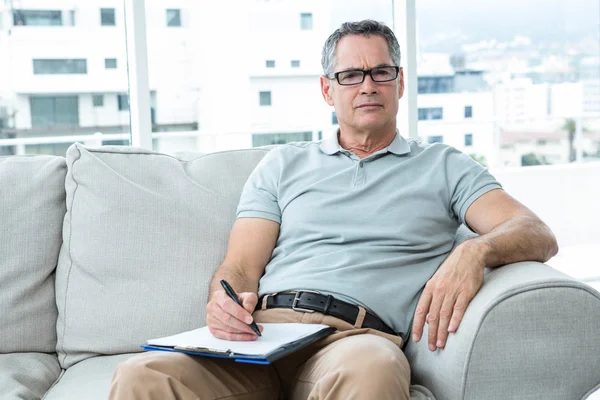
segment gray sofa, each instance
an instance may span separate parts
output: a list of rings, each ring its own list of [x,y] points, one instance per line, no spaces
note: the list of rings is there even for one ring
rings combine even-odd
[[[18,156],[0,157],[0,399],[106,399],[114,367],[140,350],[139,345],[149,339],[204,326],[208,282],[223,257],[241,189],[249,173],[268,150],[253,149],[206,154],[167,155],[130,147],[89,148],[75,143],[64,158],[51,156]],[[413,383],[429,388],[438,399],[583,399],[600,386],[600,293],[543,264],[526,261],[487,272],[483,287],[469,307],[458,332],[450,337],[445,350],[429,352],[425,342],[407,344],[406,353],[412,366]],[[470,232],[460,229],[456,241],[463,240]]]

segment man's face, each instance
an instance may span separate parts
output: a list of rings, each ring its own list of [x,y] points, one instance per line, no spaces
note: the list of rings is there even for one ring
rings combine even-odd
[[[402,68],[396,80],[385,82],[374,82],[367,73],[362,83],[350,86],[340,85],[336,79],[331,80],[324,76],[321,77],[321,89],[325,100],[330,106],[334,106],[340,126],[343,130],[346,126],[356,130],[367,131],[388,126],[395,126],[395,120],[398,109],[398,100],[402,97],[404,86]],[[380,66],[393,66],[386,41],[382,36],[372,35],[368,37],[357,35],[349,35],[339,40],[336,50],[336,62],[333,72],[355,69],[362,70],[368,70]]]

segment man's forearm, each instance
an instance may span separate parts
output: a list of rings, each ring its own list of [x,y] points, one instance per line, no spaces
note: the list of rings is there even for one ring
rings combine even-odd
[[[209,297],[209,302],[215,292],[223,289],[220,283],[220,280],[225,279],[232,287],[236,293],[249,292],[258,293],[258,286],[259,282],[249,278],[243,271],[242,269],[230,265],[222,264],[217,270],[211,282],[209,290]]]
[[[482,256],[486,267],[495,267],[522,261],[533,261],[546,262],[558,252],[558,246],[554,235],[547,225],[537,218],[528,216],[520,216],[509,220],[498,226],[488,233],[463,243],[467,246],[474,246]]]

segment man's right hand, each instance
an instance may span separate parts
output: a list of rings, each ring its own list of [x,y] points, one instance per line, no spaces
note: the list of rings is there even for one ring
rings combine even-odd
[[[241,307],[226,294],[224,290],[217,290],[213,295],[207,306],[207,314],[206,321],[210,331],[216,338],[233,341],[254,341],[259,337],[252,330],[249,325],[253,321],[252,314],[258,301],[257,293],[249,292],[238,293],[238,296],[244,307]],[[259,325],[261,333],[264,328]]]

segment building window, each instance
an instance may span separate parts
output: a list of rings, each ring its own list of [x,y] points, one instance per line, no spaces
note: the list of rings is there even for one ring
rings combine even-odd
[[[34,96],[30,98],[31,118],[32,127],[65,126],[79,126],[78,96]]]
[[[333,111],[332,114],[332,125],[336,125],[340,124],[338,122],[337,116],[335,111]]]
[[[127,94],[118,94],[118,110],[121,111],[125,111],[129,110],[129,98]]]
[[[435,107],[437,108],[419,108],[418,111],[418,120],[439,120],[443,119],[443,108],[439,107]]]
[[[260,106],[271,106],[271,91],[263,91],[259,92],[259,102]]]
[[[75,26],[76,24],[76,17],[75,10],[69,10],[69,22],[70,26]]]
[[[104,26],[115,26],[116,24],[115,9],[113,8],[102,8],[100,9],[101,17],[101,25]]]
[[[294,68],[299,68],[300,66],[300,60],[291,60],[291,67]]]
[[[102,95],[93,95],[93,106],[96,107],[102,107],[104,104],[104,96]]]
[[[62,12],[59,10],[15,10],[13,13],[13,22],[15,26],[62,26]]]
[[[467,118],[472,118],[472,106],[465,106],[464,113],[464,117]]]
[[[429,136],[428,138],[428,142],[431,143],[443,143],[443,136],[439,135],[437,136]]]
[[[167,23],[167,27],[180,27],[182,26],[181,21],[181,10],[179,9],[167,9],[166,12]]]
[[[266,60],[266,68],[274,68],[275,66],[275,60]]]
[[[113,58],[106,58],[105,61],[105,69],[116,69],[117,67],[117,59]]]
[[[33,70],[34,74],[87,74],[87,61],[84,59],[33,59]]]
[[[312,30],[313,26],[313,22],[312,13],[301,13],[301,30]]]
[[[464,145],[465,147],[469,147],[473,145],[473,135],[471,134],[465,134],[464,137]]]
[[[421,77],[418,77],[418,94],[437,93],[450,93],[454,91],[454,78],[450,76],[446,77],[442,76],[425,76]]]
[[[295,132],[291,133],[286,133],[264,134],[252,134],[252,146],[255,147],[273,145],[284,144],[292,142],[307,141],[312,141],[312,132]]]

